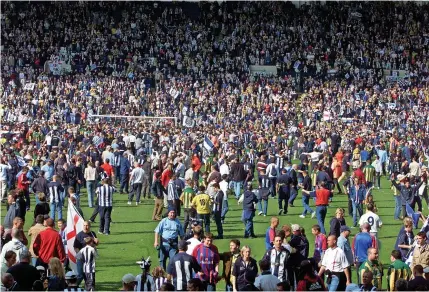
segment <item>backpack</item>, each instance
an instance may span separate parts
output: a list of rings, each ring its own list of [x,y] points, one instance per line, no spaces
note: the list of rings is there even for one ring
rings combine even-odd
[[[277,170],[275,166],[274,165],[271,169],[270,174],[270,176],[274,177],[277,176]]]

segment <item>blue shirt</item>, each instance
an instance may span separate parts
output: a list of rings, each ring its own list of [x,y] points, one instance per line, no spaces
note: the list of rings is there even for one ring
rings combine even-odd
[[[337,246],[343,250],[350,265],[352,265],[354,261],[353,260],[353,256],[352,249],[349,242],[343,235],[339,236],[337,243]]]
[[[177,219],[172,220],[168,218],[163,218],[159,223],[154,232],[158,233],[163,238],[167,240],[172,239],[177,239],[179,236],[182,237],[184,236],[184,231],[179,219],[175,218]]]
[[[52,178],[54,174],[54,167],[52,166],[45,165],[41,167],[41,170],[45,172],[44,176],[48,181],[52,181]]]
[[[368,248],[372,247],[373,240],[370,234],[366,232],[361,232],[356,235],[354,245],[354,254],[357,262],[363,262],[367,260],[367,252]]]

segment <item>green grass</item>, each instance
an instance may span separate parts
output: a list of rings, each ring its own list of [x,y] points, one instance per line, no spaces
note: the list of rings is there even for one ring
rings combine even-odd
[[[157,252],[153,246],[154,236],[154,230],[157,224],[151,220],[153,208],[153,199],[144,201],[142,205],[127,205],[127,195],[115,194],[112,218],[114,222],[111,226],[111,236],[99,235],[100,243],[98,248],[99,256],[96,265],[96,290],[120,290],[122,276],[127,273],[137,274],[141,272],[139,266],[134,263],[142,257],[150,256],[152,260],[152,268],[158,265]],[[254,239],[243,239],[244,231],[244,224],[240,221],[242,205],[238,206],[234,198],[229,198],[230,210],[227,215],[224,226],[224,240],[214,240],[220,252],[228,251],[230,239],[236,238],[240,239],[243,245],[249,245],[252,249],[252,256],[258,261],[264,254],[264,240],[265,232],[269,225],[270,216],[277,215],[277,200],[269,199],[268,217],[255,216],[255,232],[258,238]],[[378,208],[378,213],[383,222],[383,228],[379,231],[380,249],[380,259],[385,266],[390,263],[390,255],[402,222],[393,220],[394,206],[394,199],[387,180],[383,178],[382,183],[384,187],[380,190],[373,190],[374,198]],[[312,219],[308,216],[304,219],[297,217],[302,213],[301,192],[295,202],[295,207],[289,209],[289,214],[280,216],[280,225],[297,223],[304,227],[310,243],[310,256],[313,252],[314,237],[311,233],[311,226],[317,223],[316,219]],[[333,216],[337,207],[347,208],[347,197],[343,195],[336,195],[329,209],[325,224],[325,228],[329,231],[329,221]],[[81,204],[86,219],[89,219],[93,209],[87,207],[87,199],[85,190],[83,190]],[[34,205],[33,197],[31,212],[27,213],[25,228],[26,233],[31,225]],[[96,232],[98,231],[99,216],[91,228]],[[211,223],[211,231],[217,236],[215,224]],[[351,226],[352,218],[346,217],[347,226]],[[223,280],[218,285],[218,289],[223,289],[225,285]],[[4,204],[2,209],[2,220],[6,210]],[[386,287],[386,277],[383,277],[383,287]],[[359,229],[352,229],[352,237]],[[309,204],[314,210],[314,202]],[[356,276],[353,272],[353,280],[356,280]],[[68,215],[65,208],[63,214]]]

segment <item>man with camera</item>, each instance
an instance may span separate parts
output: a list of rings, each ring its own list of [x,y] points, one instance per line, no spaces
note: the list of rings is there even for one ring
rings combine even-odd
[[[344,291],[347,285],[351,283],[349,270],[347,269],[350,265],[343,250],[337,246],[337,239],[335,235],[330,235],[327,240],[329,248],[326,250],[322,261],[322,265],[319,271],[319,276],[322,277],[324,273],[327,275],[326,282],[328,286],[328,291]]]
[[[159,258],[160,264],[165,271],[166,267],[167,259],[168,258],[172,259],[177,252],[178,244],[178,237],[183,238],[184,234],[183,228],[180,222],[176,217],[176,210],[171,206],[169,206],[168,213],[168,217],[161,220],[155,230],[154,247],[159,250]],[[162,242],[159,245],[159,239]]]

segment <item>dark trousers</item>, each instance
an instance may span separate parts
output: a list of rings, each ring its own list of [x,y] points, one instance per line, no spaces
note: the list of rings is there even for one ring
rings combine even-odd
[[[94,291],[95,289],[95,272],[93,273],[86,273],[85,271],[84,275],[85,285],[85,290],[88,291]]]
[[[289,190],[283,190],[281,186],[279,189],[279,196],[278,200],[279,210],[284,210],[284,214],[287,214],[288,210],[288,202],[290,197],[290,193]],[[283,204],[283,200],[284,202],[284,207]]]
[[[118,183],[120,183],[120,166],[116,166],[115,169],[115,178],[113,184]]]
[[[210,214],[197,214],[197,218],[201,221],[199,223],[202,227],[204,224],[205,233],[210,232]]]
[[[188,225],[189,227],[191,226],[190,221],[190,210],[187,208],[185,208],[184,211],[184,228],[185,234],[188,230]]]
[[[112,207],[106,207],[100,206],[100,225],[99,230],[100,232],[109,234],[110,232],[110,227],[111,217]]]
[[[147,177],[145,177],[142,185],[142,190],[143,198],[147,198],[146,197],[150,198],[151,179]]]
[[[136,198],[136,202],[140,202],[140,200],[142,189],[142,183],[135,183],[132,185],[132,189],[129,195],[128,201],[132,201],[135,194]]]
[[[129,187],[128,183],[129,179],[129,174],[127,173],[125,174],[120,174],[121,181],[120,182],[120,191],[121,193],[124,189],[127,194],[129,191]]]
[[[221,217],[221,212],[214,212],[214,218],[216,223],[218,235],[219,238],[223,238],[223,228],[221,220],[222,220]]]
[[[415,195],[417,196],[414,196],[414,199],[410,206],[411,206],[411,207],[414,211],[415,209],[416,203],[418,207],[418,211],[421,212],[422,210],[422,203],[421,199],[419,195]]]
[[[96,217],[99,213],[100,212],[100,208],[98,204],[98,198],[97,196],[94,206],[94,210],[89,220],[93,222],[94,222]]]

